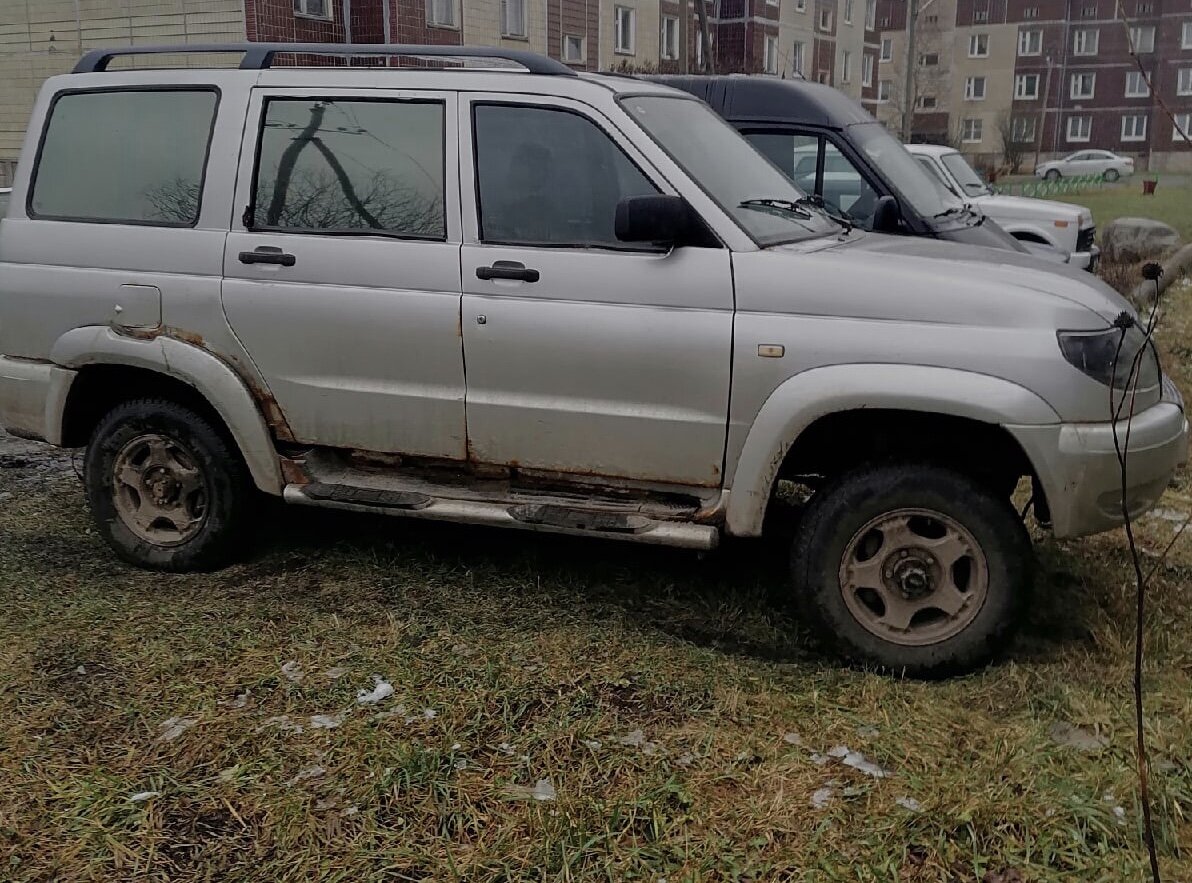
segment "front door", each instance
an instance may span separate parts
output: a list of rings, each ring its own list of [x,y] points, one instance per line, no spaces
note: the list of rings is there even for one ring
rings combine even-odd
[[[223,300],[228,321],[260,371],[299,442],[461,460],[465,457],[464,379],[459,320],[460,307],[458,169],[455,155],[456,95],[390,90],[320,90],[258,89],[252,99],[238,181],[237,213],[225,252]]]
[[[722,247],[682,247],[668,251],[618,242],[613,234],[616,205],[622,197],[673,191],[606,119],[585,105],[525,96],[461,95],[460,133],[465,235],[462,253],[463,322],[469,456],[477,462],[569,473],[708,487],[721,485],[726,434],[734,302],[729,250]]]

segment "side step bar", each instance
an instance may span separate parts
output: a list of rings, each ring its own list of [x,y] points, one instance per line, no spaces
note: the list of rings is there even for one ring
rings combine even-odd
[[[637,514],[629,515],[553,505],[531,505],[432,497],[424,495],[372,491],[360,488],[315,483],[311,485],[287,485],[282,497],[289,504],[312,506],[450,522],[474,524],[583,536],[597,536],[634,542],[703,550],[715,548],[719,541],[719,531],[713,526],[652,519]]]

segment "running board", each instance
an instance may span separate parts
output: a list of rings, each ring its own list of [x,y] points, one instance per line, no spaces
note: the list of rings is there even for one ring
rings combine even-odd
[[[523,529],[580,536],[596,536],[642,543],[703,550],[715,548],[719,541],[719,531],[713,526],[655,519],[639,515],[554,505],[531,505],[434,497],[422,494],[389,492],[354,487],[316,483],[309,485],[287,485],[282,496],[287,503],[441,521]]]

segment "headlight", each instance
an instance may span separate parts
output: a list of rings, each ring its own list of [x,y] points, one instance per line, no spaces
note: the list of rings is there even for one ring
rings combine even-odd
[[[1153,345],[1146,340],[1143,330],[1135,325],[1123,332],[1117,328],[1093,332],[1074,332],[1062,331],[1057,334],[1060,348],[1066,360],[1087,376],[1119,390],[1125,390],[1134,384],[1131,371],[1136,357],[1144,345],[1148,349],[1139,359],[1137,389],[1148,389],[1159,384],[1161,375],[1157,353]],[[1115,353],[1117,358],[1115,371]]]

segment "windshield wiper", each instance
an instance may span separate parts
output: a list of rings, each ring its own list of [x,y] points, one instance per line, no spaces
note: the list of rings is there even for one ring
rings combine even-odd
[[[822,198],[818,196],[805,196],[799,200],[797,204],[814,206],[817,210],[842,227],[845,234],[851,233],[855,225],[854,220],[846,215],[835,213],[829,209]]]
[[[785,214],[792,214],[803,220],[812,220],[814,215],[796,201],[774,198],[757,198],[744,200],[737,207],[764,211],[773,210]]]
[[[969,204],[965,204],[958,206],[954,206],[936,214],[932,218],[938,219],[947,217],[958,214],[966,213],[969,209]]]

